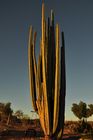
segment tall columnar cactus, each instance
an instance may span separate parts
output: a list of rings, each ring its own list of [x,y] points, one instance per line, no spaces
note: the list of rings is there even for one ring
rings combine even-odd
[[[45,18],[44,13],[44,3],[42,3],[42,36],[40,40],[40,52],[37,64],[36,61],[35,52],[36,32],[33,33],[33,29],[31,25],[29,33],[28,54],[29,68],[30,92],[32,97],[32,101],[34,109],[38,114],[40,118],[40,122],[44,132],[45,136],[58,139],[60,139],[62,136],[64,124],[64,118],[65,98],[66,85],[65,70],[65,57],[64,38],[64,34],[62,31],[62,45],[60,48],[60,31],[59,26],[58,24],[54,25],[54,14],[52,10],[51,13],[51,21],[49,17],[48,19],[48,23],[47,24]]]

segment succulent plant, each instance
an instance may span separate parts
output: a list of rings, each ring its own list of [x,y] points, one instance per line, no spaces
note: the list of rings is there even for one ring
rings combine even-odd
[[[64,124],[64,120],[65,102],[66,82],[65,65],[65,49],[64,38],[64,34],[62,31],[62,46],[60,46],[60,31],[59,26],[58,24],[54,25],[54,14],[52,10],[51,11],[51,20],[48,16],[48,23],[46,23],[44,9],[44,1],[42,4],[42,36],[40,40],[40,51],[38,61],[36,62],[35,50],[36,36],[36,32],[33,33],[33,28],[34,27],[30,26],[29,34],[28,53],[29,70],[30,90],[33,106],[35,111],[38,113],[40,120],[41,125],[45,135],[47,138],[51,138],[59,139],[62,137]]]

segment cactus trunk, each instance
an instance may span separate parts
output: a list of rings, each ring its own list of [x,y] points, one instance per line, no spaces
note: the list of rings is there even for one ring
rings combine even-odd
[[[64,120],[65,102],[66,85],[65,62],[65,57],[64,38],[64,34],[62,31],[62,47],[60,47],[60,31],[59,26],[57,23],[55,28],[54,23],[54,14],[52,10],[51,13],[51,21],[49,17],[48,19],[48,23],[46,23],[44,12],[44,3],[42,3],[42,36],[40,42],[40,52],[38,60],[36,65],[35,49],[36,35],[36,31],[33,38],[33,30],[31,26],[30,29],[29,35],[28,52],[29,72],[30,87],[30,91],[32,99],[33,106],[35,111],[38,113],[40,120],[41,125],[43,129],[45,135],[45,139],[59,139],[62,137],[64,124]]]

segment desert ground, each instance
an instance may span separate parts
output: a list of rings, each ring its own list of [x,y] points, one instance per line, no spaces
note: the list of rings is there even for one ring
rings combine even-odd
[[[44,135],[42,129],[38,120],[36,120],[38,121],[34,120],[30,123],[32,124],[25,125],[19,124],[12,125],[8,125],[8,126],[4,124],[0,124],[0,140],[37,140],[41,139],[42,140],[44,139]],[[65,124],[64,129],[63,140],[80,140],[81,136],[81,134],[75,133],[74,128],[77,126],[78,122],[70,121],[66,121]],[[92,126],[93,124],[93,122],[89,122],[91,123]]]

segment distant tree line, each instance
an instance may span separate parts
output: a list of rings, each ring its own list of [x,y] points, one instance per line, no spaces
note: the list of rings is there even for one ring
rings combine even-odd
[[[11,103],[9,102],[7,103],[0,103],[0,121],[1,123],[5,123],[6,125],[14,123],[18,123],[27,124],[31,121],[29,116],[26,114],[24,114],[22,110],[17,110],[15,113],[11,107]]]

